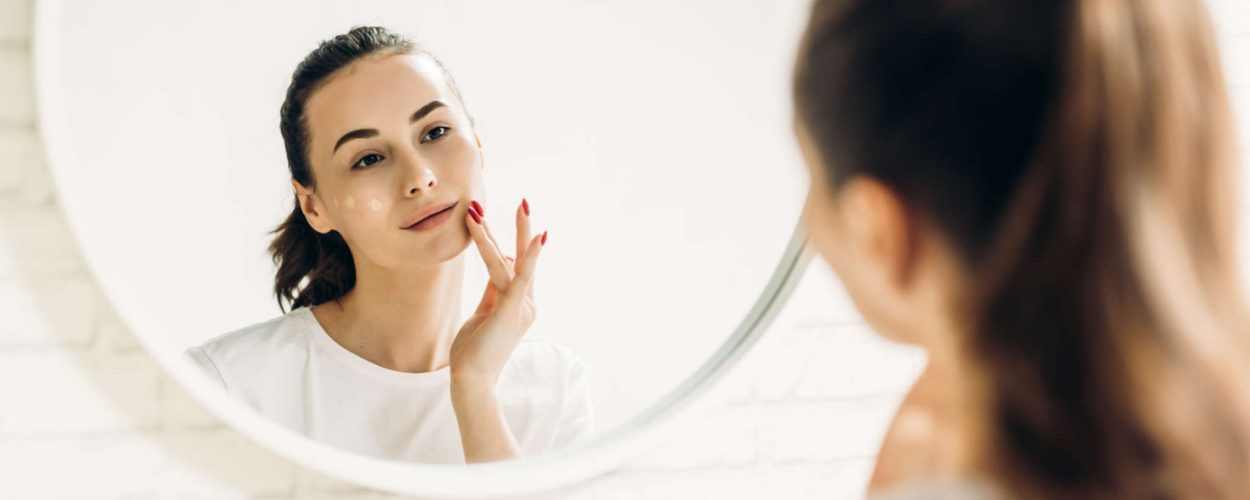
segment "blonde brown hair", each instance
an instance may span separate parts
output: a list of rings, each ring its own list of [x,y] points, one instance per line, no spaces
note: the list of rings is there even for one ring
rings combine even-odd
[[[834,189],[856,174],[876,177],[900,193],[911,209],[936,225],[956,246],[973,282],[957,312],[969,327],[959,342],[969,376],[960,381],[973,397],[964,433],[977,467],[1015,496],[1035,498],[1250,498],[1250,409],[1246,312],[1236,254],[1236,159],[1227,92],[1208,14],[1200,1],[1152,0],[817,0],[799,52],[794,83],[796,114],[815,141]]]

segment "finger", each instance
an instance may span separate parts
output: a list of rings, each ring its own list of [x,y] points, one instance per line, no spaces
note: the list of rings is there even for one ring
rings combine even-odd
[[[516,261],[513,257],[505,255],[504,258],[508,264],[508,268],[512,270],[512,276],[515,280],[516,270],[516,265],[517,267]]]
[[[474,315],[487,313],[494,309],[497,298],[497,288],[495,287],[493,282],[488,282]]]
[[[518,207],[516,213],[516,246],[515,246],[518,262],[524,258],[526,247],[531,239],[530,218],[529,211],[530,211],[528,202],[523,198],[522,202]]]
[[[517,273],[512,281],[511,288],[504,293],[511,295],[518,293],[523,293],[532,296],[531,286],[533,282],[538,258],[544,245],[543,241],[546,239],[546,231],[543,234],[536,236],[529,241],[527,246],[525,258],[519,261],[517,268]]]
[[[516,261],[513,257],[505,255],[504,257],[513,270],[513,279],[515,279],[517,265]],[[532,291],[531,294],[532,296]]]
[[[498,244],[491,231],[489,222],[484,215],[484,207],[474,199],[470,204],[470,208],[475,210],[478,216],[487,238],[495,248],[496,252],[501,256],[506,256],[502,249]],[[510,276],[514,274],[511,266],[507,266]]]
[[[489,222],[483,215],[481,218],[481,225],[485,233],[487,239],[494,248],[496,254],[502,258],[505,254],[502,249],[498,244],[491,231]],[[509,265],[505,265],[504,267],[507,271],[508,278],[511,278],[514,274],[513,266]],[[481,215],[480,210],[477,214]]]
[[[482,259],[487,268],[491,283],[499,290],[507,290],[511,279],[511,273],[507,264],[500,254],[497,248],[488,238],[484,225],[484,221],[471,207],[466,217],[466,225]]]

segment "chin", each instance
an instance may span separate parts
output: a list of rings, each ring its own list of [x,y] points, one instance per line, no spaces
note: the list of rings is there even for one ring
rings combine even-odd
[[[454,250],[447,260],[454,258],[464,253],[472,244],[471,238],[466,231],[454,246]]]
[[[450,231],[431,241],[427,248],[429,252],[428,257],[431,261],[440,263],[452,260],[464,253],[467,248],[473,243],[466,229],[463,230],[458,232]]]
[[[419,267],[424,267],[442,264],[459,257],[472,243],[471,239],[468,234],[467,229],[462,229],[458,232],[451,230],[445,230],[433,235],[422,245],[413,245],[401,252],[407,256],[400,258],[404,261]],[[406,243],[411,245],[411,239]]]

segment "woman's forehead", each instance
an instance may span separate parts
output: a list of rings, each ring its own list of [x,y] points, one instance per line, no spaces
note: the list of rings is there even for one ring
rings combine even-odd
[[[408,126],[407,119],[413,112],[432,101],[437,100],[449,106],[456,106],[459,102],[453,98],[441,69],[432,58],[418,53],[366,57],[354,62],[335,73],[317,90],[310,96],[306,105],[306,113],[312,147],[316,150],[335,137],[352,130],[387,127],[393,125]]]

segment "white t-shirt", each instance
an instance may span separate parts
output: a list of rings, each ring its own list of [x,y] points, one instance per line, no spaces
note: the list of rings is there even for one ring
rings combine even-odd
[[[214,338],[186,352],[209,376],[263,415],[310,438],[354,452],[386,459],[426,463],[465,463],[459,429],[450,400],[450,367],[423,373],[400,372],[379,366],[349,351],[330,337],[307,306]],[[594,434],[589,366],[566,348],[548,340],[525,337],[501,371],[496,388],[508,424],[525,457],[557,449]]]

